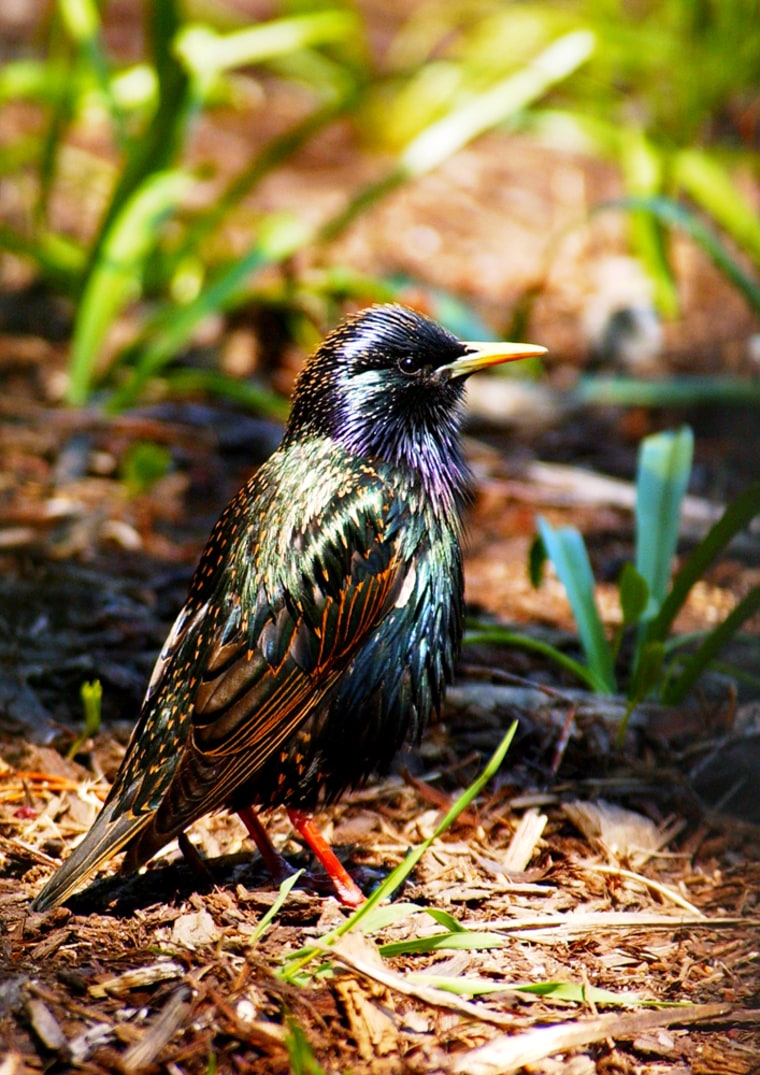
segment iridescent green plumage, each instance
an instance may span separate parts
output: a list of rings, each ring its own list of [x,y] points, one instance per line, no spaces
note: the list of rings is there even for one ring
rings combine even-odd
[[[404,740],[417,741],[430,715],[440,708],[461,641],[463,606],[460,511],[468,484],[458,436],[463,377],[481,366],[539,350],[516,345],[465,345],[432,322],[400,307],[376,307],[354,317],[328,338],[300,375],[284,443],[231,502],[215,526],[192,581],[188,598],[157,661],[137,726],[104,808],[88,834],[35,900],[37,910],[59,904],[109,856],[127,847],[126,866],[137,866],[203,814],[222,807],[275,806],[308,811],[387,767]]]

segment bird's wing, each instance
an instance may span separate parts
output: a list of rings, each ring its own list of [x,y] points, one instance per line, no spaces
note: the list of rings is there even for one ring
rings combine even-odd
[[[156,820],[161,832],[177,832],[195,818],[226,803],[235,790],[252,777],[311,714],[374,629],[404,596],[412,569],[402,554],[393,501],[388,499],[377,482],[363,482],[341,496],[339,505],[328,505],[322,516],[341,520],[334,530],[316,520],[293,536],[292,554],[300,568],[272,587],[260,582],[252,600],[244,600],[238,592],[224,589],[224,601],[211,602],[220,612],[204,655],[192,709],[192,732]]]
[[[155,667],[141,715],[103,809],[87,835],[37,897],[34,908],[41,911],[62,902],[107,859],[128,845],[134,862],[144,861],[195,819],[225,804],[235,789],[251,778],[318,705],[354,654],[395,603],[405,599],[410,568],[402,556],[395,505],[377,480],[362,480],[340,494],[340,504],[327,503],[319,519],[290,536],[290,570],[264,584],[254,549],[263,539],[254,525],[246,542],[221,551],[213,536],[194,575],[188,602],[175,623]],[[237,561],[248,556],[254,561],[246,572]]]

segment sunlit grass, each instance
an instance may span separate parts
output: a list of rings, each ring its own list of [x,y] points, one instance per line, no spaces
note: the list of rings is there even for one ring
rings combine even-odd
[[[438,0],[415,6],[391,31],[384,51],[372,50],[363,13],[338,4],[296,14],[289,9],[261,24],[237,23],[211,4],[193,21],[176,0],[145,4],[145,52],[129,64],[108,50],[102,22],[109,10],[83,0],[58,0],[49,19],[46,46],[38,54],[7,63],[0,74],[0,102],[35,102],[44,121],[38,134],[25,133],[3,146],[9,174],[34,191],[25,221],[0,225],[0,248],[32,262],[41,279],[76,301],[68,398],[79,405],[104,387],[113,407],[130,406],[157,380],[179,390],[184,372],[175,363],[207,317],[264,299],[255,289],[263,270],[291,273],[295,254],[327,244],[389,192],[437,167],[487,130],[525,130],[544,140],[575,139],[588,151],[617,163],[629,196],[606,210],[625,213],[630,222],[630,241],[652,278],[662,314],[676,314],[678,300],[669,253],[668,234],[679,229],[699,245],[754,308],[759,309],[760,220],[733,176],[737,167],[753,167],[739,134],[721,143],[718,120],[754,88],[760,61],[760,19],[754,0],[693,8],[682,0],[633,7],[618,2],[502,4],[489,0],[457,6]],[[294,205],[290,220],[263,214],[246,251],[226,259],[223,235],[232,225],[251,230],[242,205],[259,184],[337,119],[349,120],[364,144],[390,154],[385,171],[317,229],[307,226]],[[263,74],[289,83],[311,103],[305,114],[258,149],[210,205],[194,206],[197,175],[188,162],[198,118],[221,109],[250,109],[239,87]],[[103,133],[112,153],[108,169],[92,156],[109,188],[95,232],[74,236],[55,229],[50,212],[72,145],[93,127]],[[306,307],[332,305],[339,295],[325,273],[304,283]],[[109,348],[112,326],[127,312],[133,327],[131,343]],[[383,289],[383,281],[367,281],[366,299]],[[208,377],[207,389],[225,388],[223,378]],[[283,295],[298,293],[298,281],[289,279]]]

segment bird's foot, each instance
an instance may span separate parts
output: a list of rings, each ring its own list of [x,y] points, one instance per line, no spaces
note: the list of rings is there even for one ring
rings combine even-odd
[[[367,898],[339,860],[315,824],[311,815],[298,810],[288,809],[287,814],[294,828],[304,839],[324,868],[330,879],[340,902],[346,906],[359,907]]]
[[[324,868],[340,902],[349,907],[359,907],[366,899],[364,894],[339,860],[314,823],[310,814],[296,810],[288,810],[288,816],[294,828],[309,846]],[[249,806],[237,811],[259,851],[263,862],[276,884],[280,884],[295,872],[293,868],[275,849],[253,807]],[[312,879],[314,888],[319,889],[317,879]]]

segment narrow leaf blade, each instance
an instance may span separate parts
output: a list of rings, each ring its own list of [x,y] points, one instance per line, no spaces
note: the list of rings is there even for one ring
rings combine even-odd
[[[569,599],[589,666],[603,686],[605,692],[614,693],[616,686],[612,655],[597,608],[594,596],[594,580],[584,541],[580,533],[571,526],[555,530],[544,518],[538,517],[539,531],[548,555],[552,561]]]
[[[650,597],[649,606],[645,615],[649,620],[658,613],[666,594],[677,544],[681,505],[688,484],[693,454],[693,433],[685,426],[677,432],[665,432],[646,438],[640,447],[638,464],[636,490],[636,569],[647,585]]]

